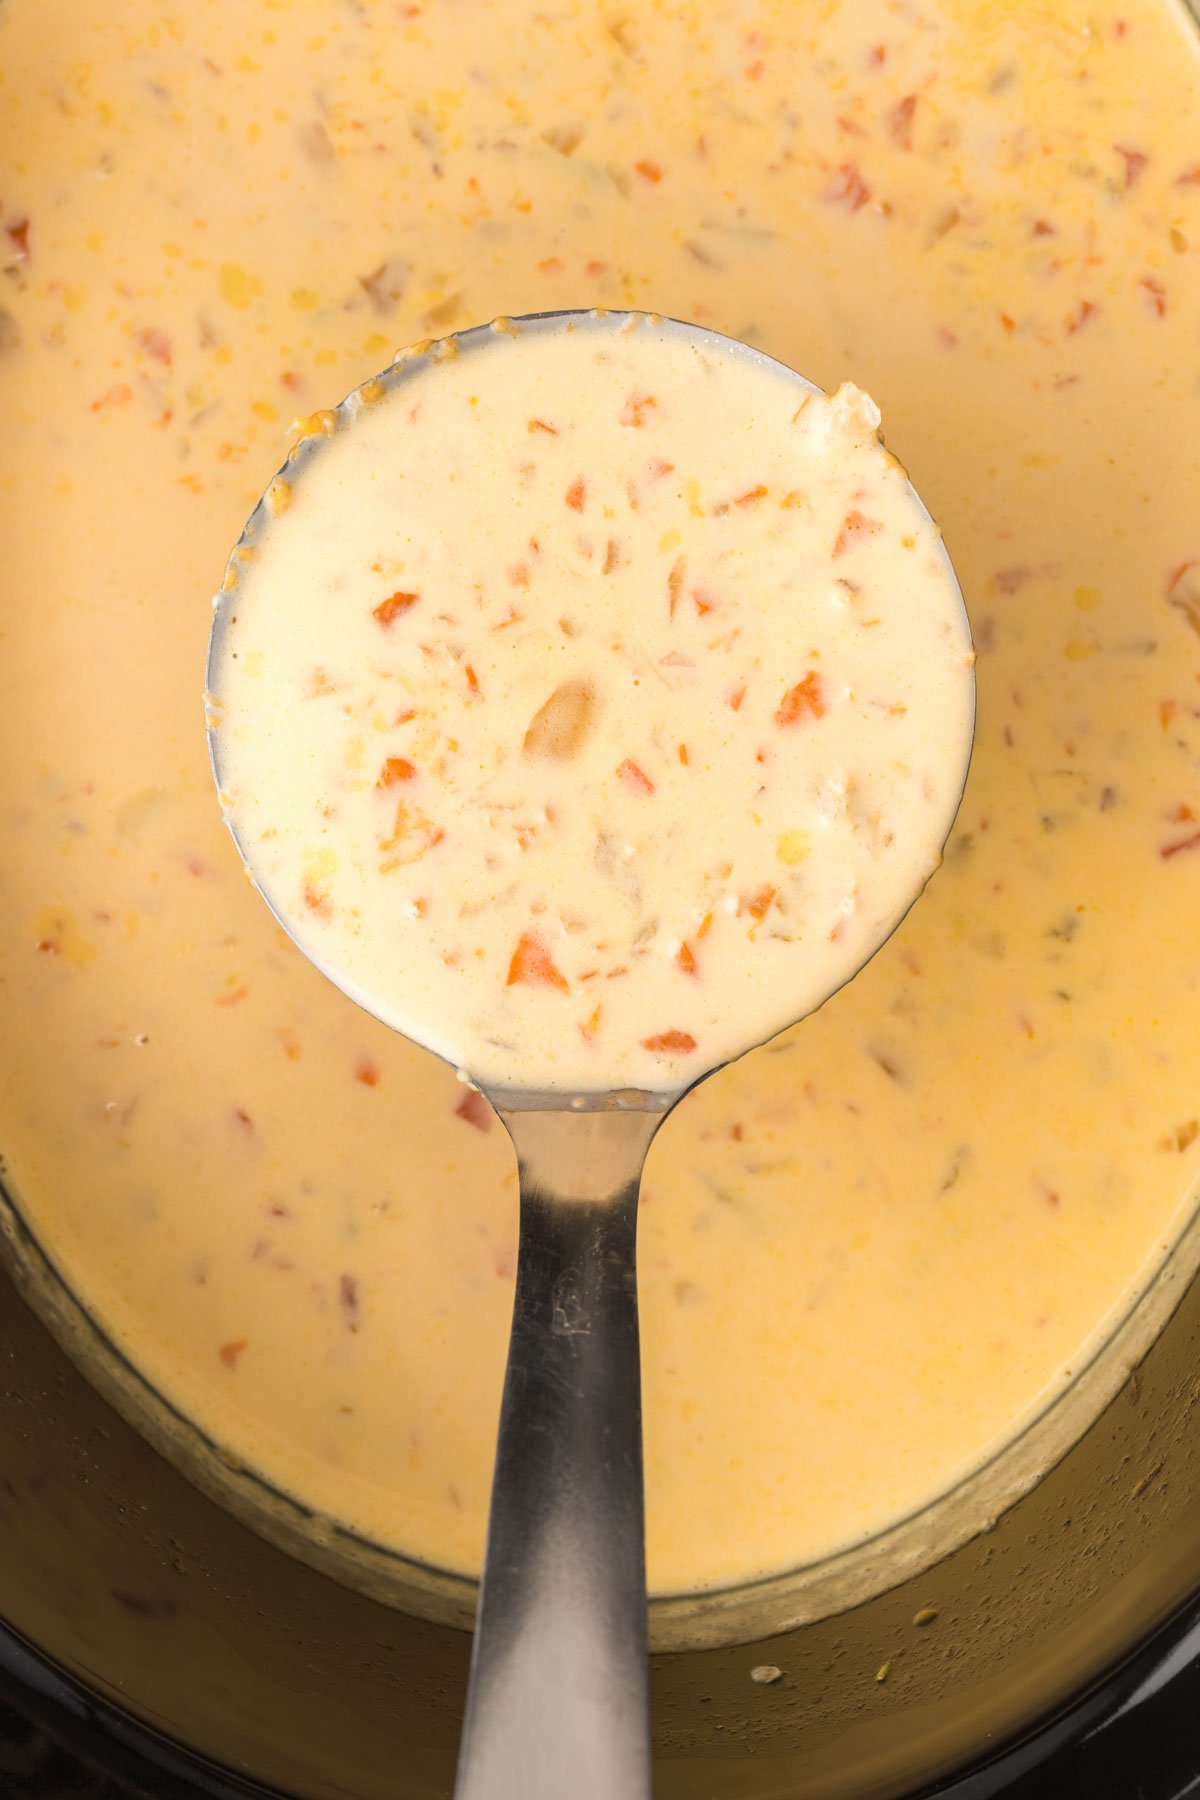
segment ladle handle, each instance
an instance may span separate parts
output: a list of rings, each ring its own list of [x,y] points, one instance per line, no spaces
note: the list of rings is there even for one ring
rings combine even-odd
[[[597,1158],[624,1162],[624,1179],[602,1198],[578,1198],[549,1184],[564,1162],[581,1162],[589,1152],[587,1121],[558,1115],[560,1142],[542,1156],[547,1115],[504,1116],[518,1149],[521,1172],[520,1238],[512,1332],[503,1396],[487,1543],[455,1800],[650,1800],[650,1772],[639,1345],[635,1241],[640,1170],[656,1120],[593,1114],[590,1163],[571,1171],[575,1193],[607,1185]]]

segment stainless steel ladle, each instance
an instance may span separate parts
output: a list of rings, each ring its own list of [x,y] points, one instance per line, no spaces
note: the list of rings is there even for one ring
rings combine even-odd
[[[651,1788],[639,1341],[635,1252],[638,1197],[643,1161],[660,1124],[685,1091],[588,1093],[506,1091],[483,1086],[516,1147],[520,1181],[520,1231],[513,1319],[455,1800],[649,1800]],[[221,789],[220,671],[240,550],[270,525],[261,502],[230,561],[230,580],[217,600],[208,656],[209,738],[214,775]],[[625,329],[636,315],[560,311],[511,321],[526,333]],[[655,323],[699,348],[716,347],[768,365],[811,393],[813,384],[749,347],[681,321]],[[387,388],[409,379],[437,356],[434,345],[426,355],[410,355],[378,378]],[[455,334],[459,355],[495,340],[491,325]],[[306,438],[280,471],[290,481],[323,441]],[[359,398],[352,394],[337,410],[339,423],[352,424]],[[260,889],[285,930],[295,936],[286,912]],[[245,861],[234,818],[225,815]],[[370,995],[351,995],[370,1010]]]

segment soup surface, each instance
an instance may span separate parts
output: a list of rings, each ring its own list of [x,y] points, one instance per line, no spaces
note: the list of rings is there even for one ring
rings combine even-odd
[[[402,359],[398,372],[366,382],[271,486],[234,553],[222,585],[209,676],[213,750],[225,808],[250,872],[293,937],[351,996],[493,1089],[675,1092],[812,1011],[871,957],[935,870],[963,787],[971,739],[974,660],[959,590],[935,528],[878,433],[878,408],[849,385],[830,398],[744,347],[634,312],[539,325],[503,320]]]
[[[0,13],[0,519],[6,570],[0,686],[0,1132],[13,1192],[57,1265],[135,1364],[230,1453],[357,1530],[451,1569],[478,1567],[513,1275],[516,1177],[504,1132],[448,1069],[354,1008],[304,962],[245,882],[213,799],[199,698],[212,595],[231,545],[304,419],[373,374],[397,346],[493,316],[564,306],[646,307],[709,324],[762,347],[831,390],[850,377],[878,399],[894,447],[945,533],[977,632],[980,717],[971,779],[943,872],[879,958],[815,1017],[698,1089],[663,1129],[648,1162],[641,1233],[650,1581],[660,1590],[691,1589],[798,1564],[875,1532],[972,1469],[1054,1394],[1140,1287],[1179,1227],[1200,1148],[1200,70],[1184,16],[1146,0],[630,6],[127,0],[10,0]]]

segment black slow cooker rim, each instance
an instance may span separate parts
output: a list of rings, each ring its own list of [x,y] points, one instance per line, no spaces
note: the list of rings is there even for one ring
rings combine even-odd
[[[151,1798],[163,1793],[206,1796],[213,1800],[299,1800],[293,1791],[263,1785],[182,1744],[90,1688],[0,1618],[0,1697],[84,1761]],[[1200,1589],[1197,1585],[1159,1623],[1129,1648],[1110,1669],[945,1779],[912,1792],[909,1800],[991,1800],[1017,1781],[1037,1773],[1119,1711],[1131,1714],[1139,1709],[1139,1692],[1165,1659],[1190,1633],[1200,1633]]]

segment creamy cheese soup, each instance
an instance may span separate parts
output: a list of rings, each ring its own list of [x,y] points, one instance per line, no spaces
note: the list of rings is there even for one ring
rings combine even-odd
[[[478,1569],[513,1282],[517,1182],[506,1134],[446,1065],[347,1003],[289,941],[248,884],[214,801],[199,696],[212,595],[239,531],[300,430],[407,344],[493,317],[564,307],[638,307],[700,321],[760,347],[831,392],[850,378],[870,394],[952,553],[976,636],[979,719],[968,789],[938,878],[867,969],[808,1021],[702,1085],[663,1127],[647,1162],[640,1233],[650,1583],[661,1592],[734,1581],[857,1542],[956,1483],[1056,1394],[1145,1282],[1187,1213],[1200,1165],[1200,83],[1194,28],[1158,0],[949,0],[655,4],[294,0],[9,0],[0,10],[0,519],[5,569],[0,686],[0,1132],[10,1189],[54,1263],[135,1366],[226,1451],[346,1526],[450,1569]]]
[[[878,435],[878,409],[849,385],[830,400],[778,366],[721,339],[634,315],[582,322],[499,323],[403,360],[398,378],[369,381],[327,424],[331,437],[275,480],[228,567],[210,670],[214,751],[223,797],[248,868],[302,947],[370,1009],[491,1086],[533,1089],[677,1089],[814,1009],[868,960],[934,871],[961,792],[970,742],[973,661],[960,594],[935,528]]]

